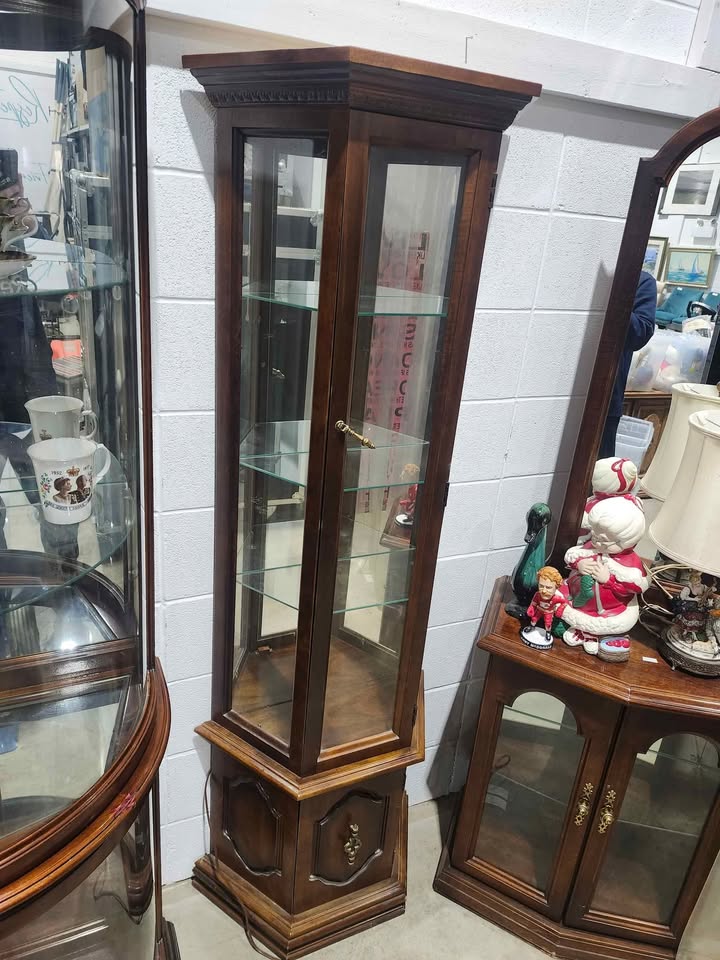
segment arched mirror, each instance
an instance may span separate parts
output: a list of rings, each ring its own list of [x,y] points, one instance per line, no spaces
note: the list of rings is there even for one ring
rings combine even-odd
[[[712,110],[683,127],[652,157],[640,161],[570,476],[553,555],[561,561],[565,551],[576,539],[594,464],[597,458],[616,455],[636,462],[645,493],[650,497],[645,512],[650,521],[664,496],[658,478],[669,473],[660,459],[668,453],[660,445],[669,420],[672,398],[679,393],[689,413],[720,401],[716,385],[720,377],[720,234],[718,216],[720,201],[720,110]]]

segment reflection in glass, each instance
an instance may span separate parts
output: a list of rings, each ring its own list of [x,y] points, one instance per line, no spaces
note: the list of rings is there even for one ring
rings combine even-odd
[[[350,740],[392,731],[399,663],[418,531],[422,523],[422,496],[431,430],[436,368],[442,351],[452,252],[464,175],[464,160],[458,156],[371,147],[364,247],[362,261],[349,425],[376,445],[371,450],[347,433],[339,553],[333,605],[334,612],[321,747],[337,747]],[[348,691],[353,691],[353,710],[347,711]]]
[[[155,956],[155,910],[149,801],[145,801],[139,810],[136,820],[112,852],[87,878],[59,901],[50,904],[31,920],[17,923],[9,930],[0,930],[0,954],[4,957],[45,958],[51,956],[73,957],[84,960],[152,960]]]
[[[131,46],[110,29],[129,8],[125,0],[70,0],[66,3],[30,5],[0,0],[0,88],[3,92],[3,119],[0,134],[0,580],[0,660],[37,656],[38,683],[52,678],[56,655],[138,633],[138,414],[136,373],[131,104]],[[47,458],[48,441],[61,445],[52,465]],[[99,479],[105,456],[102,446],[110,453],[108,473]],[[102,594],[114,610],[110,617],[100,601]]]
[[[58,812],[79,798],[101,777],[123,743],[132,720],[135,698],[129,694],[127,681],[105,681],[79,691],[67,690],[18,702],[4,701],[0,705],[0,839],[20,829],[25,829]]]
[[[720,784],[720,765],[717,745],[697,735],[675,734],[660,739],[644,754],[638,755],[617,820],[610,829],[608,845],[590,909],[660,924],[668,924]]]
[[[298,614],[317,322],[317,303],[327,162],[325,139],[249,137],[244,146],[243,280],[240,399],[241,433],[237,583],[235,615],[233,709],[264,733],[286,743],[289,738]]]
[[[561,701],[546,693],[523,693],[512,705],[504,707],[493,763],[493,771],[484,801],[474,856],[499,868],[504,872],[545,893],[551,878],[551,870],[561,840],[562,830],[584,746],[584,738],[578,734],[574,718]]]

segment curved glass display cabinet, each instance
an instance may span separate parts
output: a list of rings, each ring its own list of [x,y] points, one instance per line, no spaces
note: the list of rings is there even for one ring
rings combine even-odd
[[[201,890],[241,920],[250,909],[258,935],[283,957],[295,957],[404,911],[406,857],[405,769],[425,756],[421,664],[454,435],[501,134],[539,89],[537,85],[349,48],[327,48],[189,57],[184,60],[217,108],[217,471],[213,717],[198,730],[212,745],[211,854],[198,861],[194,875]]]
[[[151,958],[163,934],[159,907],[154,909],[150,792],[166,742],[169,722],[166,686],[143,624],[143,569],[152,561],[150,527],[140,531],[142,501],[152,517],[151,478],[140,474],[141,441],[150,464],[151,436],[139,428],[140,388],[150,409],[149,352],[138,366],[138,306],[142,340],[149,342],[147,276],[136,265],[134,207],[139,211],[138,262],[147,263],[146,143],[144,101],[144,17],[141,3],[123,0],[0,0],[0,339],[0,930],[14,929],[8,946],[0,938],[0,954],[43,956],[63,942],[75,922],[94,934],[83,939],[83,957],[123,956],[102,933],[103,903],[125,904],[133,921],[153,930],[132,955]],[[95,857],[114,843],[118,849],[99,867]],[[97,898],[98,885],[109,887],[109,899]],[[137,184],[133,175],[133,143],[138,155]],[[99,911],[91,920],[93,895]]]

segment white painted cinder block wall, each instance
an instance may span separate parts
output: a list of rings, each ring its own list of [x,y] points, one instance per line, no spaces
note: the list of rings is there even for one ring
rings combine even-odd
[[[481,693],[484,661],[473,653],[473,638],[495,577],[509,572],[521,549],[526,508],[535,501],[561,502],[638,158],[653,153],[683,121],[555,95],[547,95],[523,111],[505,139],[500,178],[486,248],[453,462],[425,655],[427,760],[408,771],[408,793],[415,803],[462,786]],[[184,879],[203,850],[202,790],[209,759],[206,747],[192,729],[210,715],[214,450],[214,309],[213,112],[198,84],[179,67],[182,53],[306,45],[311,41],[346,43],[351,37],[314,30],[311,16],[288,38],[278,34],[289,25],[279,19],[273,36],[150,16],[149,21],[149,103],[155,437],[158,649],[170,684],[173,718],[167,757],[161,769],[164,881]],[[627,48],[685,62],[699,2],[567,0],[563,3],[529,4],[523,0],[424,0],[425,4]],[[407,54],[405,25],[398,23],[397,51]],[[393,35],[382,35],[375,46],[393,50]],[[467,18],[459,24],[458,43],[467,36]]]

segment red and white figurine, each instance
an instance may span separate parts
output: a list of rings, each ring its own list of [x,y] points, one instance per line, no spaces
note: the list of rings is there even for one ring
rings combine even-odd
[[[553,642],[552,631],[554,617],[560,618],[567,603],[567,598],[559,589],[563,581],[562,574],[556,569],[546,565],[538,571],[538,587],[527,610],[527,614],[532,624],[521,631],[521,638],[526,645],[539,649],[547,649],[551,647]],[[544,627],[544,632],[537,624],[542,619]]]
[[[592,482],[592,495],[586,500],[578,543],[586,541],[590,532],[588,517],[590,510],[600,502],[615,497],[619,497],[630,501],[642,511],[642,501],[633,493],[638,477],[638,469],[634,462],[625,458],[612,457],[598,460],[593,471]]]
[[[587,654],[604,656],[602,638],[616,638],[628,642],[612,645],[612,653],[629,652],[629,641],[626,635],[639,620],[638,597],[649,587],[649,578],[643,562],[634,549],[645,533],[645,519],[642,509],[630,498],[611,496],[596,503],[587,514],[589,538],[566,551],[565,560],[570,572],[561,590],[568,602],[562,613],[562,619],[569,627],[562,639],[570,646],[582,645]]]

